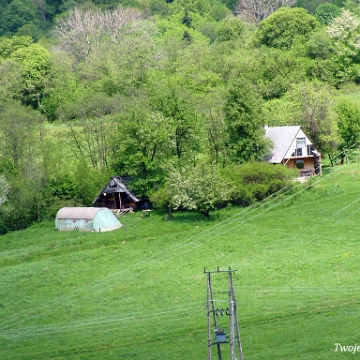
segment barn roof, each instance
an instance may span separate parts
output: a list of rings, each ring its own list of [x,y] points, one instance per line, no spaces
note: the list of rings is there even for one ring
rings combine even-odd
[[[139,202],[143,199],[138,198],[128,187],[126,183],[130,180],[126,177],[114,176],[109,181],[99,193],[93,202],[94,205],[98,200],[100,200],[102,196],[102,194],[107,193],[125,193],[131,197],[135,202]]]

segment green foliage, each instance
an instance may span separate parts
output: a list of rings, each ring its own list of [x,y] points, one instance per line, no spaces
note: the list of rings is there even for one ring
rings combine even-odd
[[[23,89],[23,79],[21,65],[15,61],[10,59],[5,59],[0,64],[0,91],[2,102],[6,101],[15,100],[21,100],[21,93]]]
[[[320,5],[330,3],[335,5],[340,8],[344,7],[344,5],[347,1],[351,1],[352,2],[354,0],[334,0],[330,1],[324,0],[297,0],[296,5],[297,7],[301,7],[307,10],[310,14],[314,14],[316,10]]]
[[[212,18],[216,21],[220,21],[224,19],[231,14],[231,13],[228,8],[219,1],[218,2],[214,1],[213,4],[213,6],[210,11],[208,15],[208,17]]]
[[[299,8],[290,8],[284,7],[276,11],[260,23],[256,33],[256,38],[259,43],[268,46],[283,49],[289,49],[297,41],[304,41],[308,40],[311,34],[319,27],[319,23],[314,16],[308,14],[306,10]]]
[[[19,36],[30,36],[34,41],[38,41],[43,35],[43,33],[39,28],[39,27],[32,23],[30,24],[26,24],[19,28],[16,34]]]
[[[150,8],[152,15],[158,14],[165,15],[168,13],[168,6],[166,1],[164,0],[150,0]]]
[[[173,143],[176,130],[172,121],[159,112],[151,112],[147,107],[146,103],[140,102],[125,110],[119,120],[118,132],[116,135],[115,151],[117,155],[113,162],[112,167],[117,174],[122,175],[130,175],[133,179],[131,186],[134,191],[140,196],[149,194],[152,189],[156,188],[164,182],[164,170],[166,164],[173,155]]]
[[[156,209],[168,209],[168,208],[170,204],[169,199],[168,200],[166,189],[163,187],[159,189],[150,193],[149,196],[149,198],[153,208]]]
[[[153,111],[159,112],[168,123],[172,133],[169,139],[171,142],[171,154],[177,157],[178,160],[182,160],[187,156],[189,160],[193,159],[194,154],[199,147],[199,142],[200,128],[201,124],[198,118],[193,104],[182,95],[178,91],[173,85],[167,87],[160,93],[154,89],[151,90],[150,101],[150,106]]]
[[[338,123],[339,133],[344,142],[343,147],[348,148],[352,148],[358,144],[360,139],[360,109],[359,105],[346,100],[342,100],[336,105],[336,110],[338,118]]]
[[[74,193],[78,197],[70,199],[75,202],[77,206],[92,206],[92,203],[99,192],[102,188],[108,181],[111,173],[107,170],[106,171],[96,168],[89,166],[85,163],[79,162],[74,172],[75,184],[75,190],[72,184],[69,190]],[[92,180],[89,182],[85,180],[88,178]]]
[[[312,35],[307,43],[307,53],[310,58],[315,59],[325,60],[330,58],[330,57],[334,52],[334,46],[332,41],[326,31],[318,31]]]
[[[66,120],[73,119],[71,108],[75,113],[78,107],[77,105],[85,95],[91,93],[84,83],[79,81],[78,76],[72,69],[72,59],[61,51],[60,53],[55,53],[46,77],[46,86],[41,104],[41,109],[49,121],[53,121],[59,118],[63,119],[67,116]]]
[[[247,29],[246,25],[243,21],[236,17],[227,17],[218,25],[217,30],[218,40],[221,41],[237,40],[241,38],[244,33]]]
[[[15,36],[11,39],[4,37],[0,39],[0,57],[7,60],[0,62],[0,71],[6,72],[1,85],[0,83],[0,90],[5,89],[10,92],[7,97],[19,100],[25,105],[29,105],[36,109],[40,108],[41,104],[41,100],[45,93],[46,76],[51,64],[51,56],[48,50],[39,44],[35,44],[29,36]]]
[[[344,2],[344,9],[345,9],[358,16],[360,15],[359,0],[347,0],[345,1]]]
[[[144,0],[120,2],[121,6],[113,0],[98,0],[90,2],[51,0],[29,3],[24,0],[0,1],[0,23],[11,37],[0,37],[0,104],[2,115],[0,122],[0,172],[7,174],[19,173],[24,184],[24,198],[29,204],[29,211],[15,228],[28,224],[35,220],[50,218],[62,204],[90,204],[102,184],[102,176],[131,175],[133,179],[131,186],[139,195],[147,195],[163,188],[170,168],[192,167],[201,162],[214,162],[219,165],[264,159],[269,145],[263,140],[263,125],[303,125],[323,150],[331,151],[339,142],[332,105],[337,94],[347,82],[360,83],[360,64],[358,47],[359,19],[353,14],[334,19],[327,29],[318,25],[315,19],[301,9],[281,9],[260,24],[259,29],[251,28],[229,13],[228,8],[234,8],[234,1],[206,0]],[[8,219],[13,205],[9,200],[2,208],[4,218]],[[166,207],[168,202],[160,190],[157,202]],[[321,80],[324,86],[310,86],[314,79]],[[356,10],[357,1],[348,1],[346,5]],[[55,15],[57,21],[52,30],[48,26]],[[321,6],[318,14],[326,15],[326,7]],[[41,35],[50,30],[52,35],[46,38]],[[336,86],[336,91],[325,85]],[[31,8],[28,15],[22,11]],[[14,22],[10,24],[11,10]],[[12,230],[11,221],[5,220]]]
[[[305,131],[319,148],[323,151],[330,151],[337,142],[337,134],[333,109],[333,101],[328,97],[332,89],[318,82],[308,82],[294,85],[288,95],[292,108],[291,114],[292,125],[301,125]]]
[[[254,89],[251,83],[243,79],[239,79],[232,84],[226,95],[226,100],[224,109],[226,129],[228,141],[227,145],[229,156],[232,161],[241,163],[249,161],[251,159],[263,159],[267,153],[268,149],[268,144],[264,138],[263,127],[263,114],[262,109],[263,105],[263,101],[261,97]]]
[[[321,3],[316,9],[314,15],[317,20],[323,25],[329,25],[330,22],[335,18],[341,15],[342,11],[341,8],[336,5],[332,3]]]
[[[221,88],[208,93],[199,102],[198,110],[199,116],[203,118],[206,128],[207,141],[205,147],[208,151],[209,159],[217,164],[224,164],[227,156],[226,144],[226,130],[224,120],[224,96],[225,90]]]
[[[76,184],[75,180],[69,174],[65,174],[65,176],[57,178],[50,179],[47,184],[45,191],[49,193],[49,199],[54,198],[58,198],[62,200],[75,200],[78,196],[76,189]]]
[[[286,96],[279,99],[273,99],[266,102],[264,106],[264,116],[267,120],[267,125],[272,126],[287,126],[292,124],[292,118],[291,120],[292,112],[292,101]]]
[[[30,46],[18,49],[11,54],[11,58],[13,59],[21,65],[22,73],[24,81],[22,92],[22,100],[25,105],[30,105],[34,108],[39,108],[41,104],[41,100],[43,96],[45,89],[46,80],[45,76],[50,66],[51,56],[49,52],[42,46],[38,44],[31,44]]]
[[[231,193],[230,198],[232,203],[245,206],[253,204],[258,201],[260,201],[286,187],[289,185],[289,180],[297,176],[297,172],[282,165],[277,165],[261,162],[251,162],[246,164],[236,165],[229,165],[224,168],[221,173],[226,182],[231,184]]]
[[[186,167],[179,170],[173,169],[169,174],[165,187],[167,201],[159,201],[161,194],[157,194],[159,197],[153,199],[157,200],[160,205],[164,205],[168,202],[171,207],[176,210],[187,210],[201,213],[208,217],[210,212],[225,203],[229,197],[229,191],[228,184],[220,176],[218,169],[216,165],[209,165],[205,163],[201,163],[194,167]]]
[[[43,119],[40,113],[30,108],[21,106],[18,102],[14,102],[8,101],[7,103],[0,107],[2,115],[0,119],[0,137],[1,141],[0,146],[0,154],[4,157],[8,158],[16,169],[22,168],[28,164],[29,164],[30,160],[36,162],[37,156],[38,155],[37,150],[38,140],[41,135],[41,127]]]
[[[7,37],[3,36],[5,37],[0,37],[0,59],[5,59],[9,58],[11,54],[19,49],[28,47],[33,43],[33,39],[29,36],[19,36]]]
[[[211,9],[212,5],[210,1],[202,0],[176,0],[172,3],[171,8],[174,13],[178,13],[182,11],[183,10],[187,11],[190,13],[194,13],[198,14],[202,16],[206,15]]]
[[[360,62],[360,54],[358,48],[358,41],[360,34],[360,18],[346,10],[342,14],[341,16],[334,19],[328,27],[327,32],[334,42],[334,52],[335,74],[340,84],[349,81],[359,81],[359,71],[357,66]]]
[[[256,84],[257,90],[262,96],[266,100],[282,97],[292,86],[305,80],[308,72],[313,66],[312,61],[295,48],[286,51],[279,49],[261,46],[260,48],[253,51],[254,60],[246,65],[245,68],[248,74],[250,73],[253,80]]]
[[[1,17],[2,20],[1,25],[1,31],[3,35],[8,32],[12,33],[16,33],[17,30],[23,26],[31,22],[36,25],[38,24],[38,11],[37,7],[34,2],[27,0],[12,0],[4,10]]]
[[[38,215],[38,201],[37,197],[38,195],[35,191],[39,189],[33,187],[34,184],[20,172],[16,171],[6,176],[10,187],[8,194],[8,200],[0,209],[0,233],[4,234],[8,232],[25,229],[30,226],[34,221],[39,220]]]

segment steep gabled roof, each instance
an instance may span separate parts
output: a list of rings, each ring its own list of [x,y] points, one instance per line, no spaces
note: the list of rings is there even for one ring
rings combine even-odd
[[[300,126],[282,126],[280,127],[268,127],[265,132],[265,137],[271,140],[274,146],[269,157],[268,162],[275,163],[281,163],[291,146],[294,140],[299,132],[301,128]]]
[[[98,200],[100,200],[102,196],[102,194],[107,193],[125,193],[130,197],[136,202],[140,202],[142,199],[138,198],[127,186],[126,184],[129,180],[129,179],[125,177],[115,176],[110,179],[110,180],[105,186],[99,193],[93,202],[94,205]]]

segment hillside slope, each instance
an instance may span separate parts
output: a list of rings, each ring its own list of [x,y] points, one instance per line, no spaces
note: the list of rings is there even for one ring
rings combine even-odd
[[[360,245],[358,240],[360,173],[359,163],[346,166],[338,166],[304,186],[298,185],[253,207],[222,210],[208,220],[197,214],[176,213],[171,223],[161,213],[155,213],[150,217],[142,218],[136,213],[120,218],[124,225],[121,229],[108,233],[55,232],[53,223],[38,224],[27,230],[0,237],[0,359],[203,359],[207,358],[206,278],[202,269],[231,268],[237,270],[234,279],[244,359],[340,359],[350,354],[336,350],[335,344],[354,345],[358,340],[360,290],[358,284],[360,279],[359,264]],[[217,276],[213,285],[218,289],[227,291],[227,277]]]

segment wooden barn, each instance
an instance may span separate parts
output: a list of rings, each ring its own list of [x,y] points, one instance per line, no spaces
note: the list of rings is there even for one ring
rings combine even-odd
[[[319,150],[313,142],[300,126],[293,126],[271,127],[265,126],[265,137],[271,140],[273,146],[270,157],[266,161],[276,164],[282,164],[290,168],[297,168],[299,171],[299,177],[310,176],[317,174],[321,174],[321,154]]]
[[[97,196],[93,202],[93,205],[97,207],[106,207],[113,210],[145,210],[150,208],[150,203],[148,199],[144,198],[137,197],[135,193],[128,188],[127,183],[131,180],[127,177],[114,176],[110,179],[108,183],[104,186]]]

